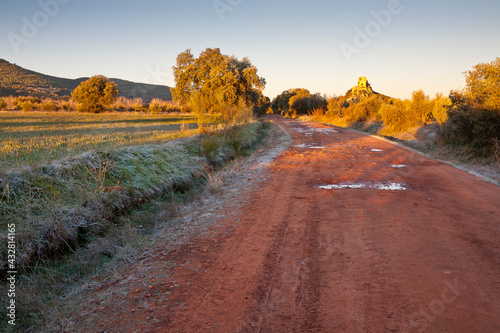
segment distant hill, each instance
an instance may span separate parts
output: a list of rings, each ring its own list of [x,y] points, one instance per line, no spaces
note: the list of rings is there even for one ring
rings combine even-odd
[[[0,96],[27,96],[59,98],[59,97],[70,96],[72,91],[82,82],[89,78],[68,79],[56,77],[43,74],[28,70],[0,58]],[[163,100],[172,100],[172,95],[168,86],[139,83],[113,78],[109,78],[118,85],[119,92],[118,96],[123,96],[127,98],[133,98],[140,97],[147,102],[155,98],[159,98]]]

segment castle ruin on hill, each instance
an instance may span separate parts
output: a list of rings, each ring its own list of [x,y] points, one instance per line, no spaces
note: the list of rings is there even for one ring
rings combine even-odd
[[[348,90],[347,96],[349,96],[349,100],[347,101],[352,101],[356,102],[362,99],[370,96],[376,93],[373,90],[366,77],[359,77],[357,85],[353,87],[349,92]]]

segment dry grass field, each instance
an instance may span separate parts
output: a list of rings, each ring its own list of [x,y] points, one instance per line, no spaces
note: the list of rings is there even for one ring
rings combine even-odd
[[[92,150],[107,151],[129,146],[159,143],[174,139],[191,135],[197,130],[196,117],[189,115],[155,115],[114,113],[102,114],[59,113],[23,112],[0,112],[0,171],[4,171],[25,166],[38,166],[51,161],[80,154]]]

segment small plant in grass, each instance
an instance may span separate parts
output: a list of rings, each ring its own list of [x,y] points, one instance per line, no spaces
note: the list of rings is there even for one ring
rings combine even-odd
[[[89,167],[88,168],[87,163],[83,165],[87,171],[92,177],[95,181],[95,187],[94,194],[102,194],[106,189],[105,183],[106,179],[106,175],[110,169],[112,169],[114,165],[115,164],[109,161],[105,161],[105,162],[100,163],[98,168],[94,167]]]
[[[259,132],[261,128],[259,123],[256,122],[247,126],[235,126],[229,129],[226,133],[226,139],[231,147],[234,155],[239,156],[243,156],[248,154],[251,147],[255,145],[255,143],[261,139]]]
[[[182,122],[181,126],[180,127],[181,136],[186,137],[184,136],[188,136],[191,132],[192,133],[191,129],[190,129],[188,124],[186,122]]]
[[[223,176],[222,172],[216,172],[213,168],[203,164],[200,164],[201,168],[202,166],[202,171],[197,171],[197,173],[205,179],[206,179],[209,192],[213,194],[221,193],[223,189],[224,182],[223,180]]]
[[[184,122],[182,122],[180,129],[181,133],[187,133],[185,132],[189,131],[189,126]]]
[[[497,162],[500,164],[500,140],[498,139],[494,139],[494,146],[493,150],[494,156]]]
[[[9,202],[9,183],[7,183],[0,198],[0,208],[1,206],[1,205],[5,198],[8,204]],[[1,212],[1,208],[0,210]]]
[[[6,108],[7,106],[6,102],[2,99],[0,99],[0,110],[2,110]]]
[[[223,138],[216,135],[207,135],[203,136],[200,142],[202,155],[203,154],[211,163],[216,163],[216,161],[223,144]]]

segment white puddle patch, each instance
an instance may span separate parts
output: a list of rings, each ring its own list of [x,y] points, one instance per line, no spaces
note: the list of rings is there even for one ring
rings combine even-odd
[[[311,128],[314,130],[318,132],[331,133],[338,133],[338,131],[334,129],[330,128]]]
[[[315,133],[313,132],[318,132],[326,134],[331,133],[338,133],[338,131],[332,128],[317,128],[306,126],[308,127],[291,127],[291,131],[292,130],[296,132],[304,133],[306,135],[311,135]]]
[[[353,183],[335,184],[318,186],[318,188],[323,189],[329,190],[338,189],[372,189],[381,190],[398,191],[402,191],[407,190],[406,185],[399,183],[394,183],[391,182],[387,183]]]
[[[383,150],[379,149],[371,149],[372,152],[383,152]]]
[[[292,127],[291,130],[294,130],[292,131],[308,134],[312,134],[312,132],[310,128],[296,127]]]
[[[409,166],[405,165],[400,164],[402,165],[396,164],[395,165],[391,165],[392,168],[405,168]]]
[[[311,146],[304,144],[301,144],[297,145],[292,146],[298,148],[315,149],[325,149],[328,147],[324,146]]]

